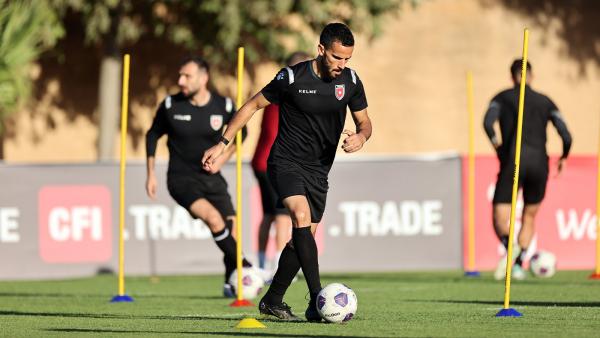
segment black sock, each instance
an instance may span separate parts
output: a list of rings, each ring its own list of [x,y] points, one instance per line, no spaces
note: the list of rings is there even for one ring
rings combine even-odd
[[[291,283],[293,279],[300,269],[300,263],[296,252],[290,240],[284,248],[280,256],[278,267],[271,284],[263,298],[267,304],[280,304],[283,300],[284,295]]]
[[[227,256],[225,256],[223,257],[223,261],[225,268],[225,272],[224,276],[225,280],[225,283],[229,283],[229,278],[236,268],[236,264],[235,261],[230,261]]]
[[[515,261],[515,265],[517,265],[522,266],[524,257],[527,251],[527,248],[522,248],[520,255],[519,255]]]
[[[318,254],[316,242],[310,230],[310,227],[304,227],[300,228],[294,228],[292,234],[292,240],[297,253],[300,264],[310,292],[311,299],[315,298],[318,293],[321,289],[318,260]]]
[[[231,234],[232,237],[233,235],[233,220],[229,219],[228,218],[225,222],[227,228]],[[242,255],[242,266],[245,267],[252,267],[252,264]],[[235,265],[237,265],[237,262],[234,258],[233,263]],[[235,257],[237,258],[237,247]],[[234,269],[236,268],[235,266]]]
[[[236,242],[231,235],[230,229],[226,226],[224,229],[215,233],[211,233],[215,242],[224,255],[223,261],[225,266],[225,282],[227,283],[229,277],[236,267]]]
[[[508,245],[509,239],[508,235],[502,235],[504,236],[500,236],[500,240],[503,245],[506,248],[504,249],[508,249]]]
[[[224,275],[225,279],[225,283],[229,283],[229,279],[231,275],[237,268],[237,263],[234,259],[233,261],[229,260],[225,255],[223,259],[223,260],[225,268],[225,273]],[[242,260],[242,266],[245,267],[252,267],[252,264],[244,258]]]
[[[232,273],[236,270],[237,264],[236,260],[237,254],[236,242],[231,233],[233,224],[233,220],[226,220],[224,229],[218,232],[212,234],[216,244],[219,248],[224,254],[223,260],[225,267],[225,283],[227,283]],[[243,257],[242,262],[243,267],[250,267],[253,265]]]

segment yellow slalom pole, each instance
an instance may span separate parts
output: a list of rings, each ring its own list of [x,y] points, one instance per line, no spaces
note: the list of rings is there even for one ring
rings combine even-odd
[[[509,239],[507,251],[505,288],[504,303],[504,309],[509,309],[512,262],[512,257],[514,230],[514,226],[516,210],[516,204],[518,189],[518,183],[520,168],[521,142],[522,138],[522,130],[524,106],[525,93],[528,50],[529,29],[525,28],[524,33],[522,67],[520,87],[518,111],[518,116],[516,142],[515,163],[512,192],[511,207],[509,230]]]
[[[242,266],[242,214],[242,164],[241,160],[242,140],[242,133],[240,129],[236,135],[236,162],[237,184],[236,224],[237,260],[237,300],[240,301],[243,299]],[[238,47],[237,88],[236,107],[240,108],[242,104],[242,89],[244,65],[244,47]]]
[[[242,163],[241,159],[242,153],[242,132],[240,129],[236,135],[236,161],[237,183],[236,227],[237,259],[237,299],[229,306],[236,307],[254,306],[250,301],[243,299],[242,266]],[[244,66],[244,47],[238,47],[238,59],[237,76],[238,74],[236,105],[237,109],[241,108],[242,104],[242,90]],[[235,327],[239,329],[247,329],[266,328],[266,326],[254,318],[246,317],[239,322]]]
[[[230,305],[235,307],[246,306],[252,306],[252,303],[243,299],[242,266],[242,163],[241,159],[242,155],[242,133],[241,130],[236,133],[236,160],[237,188],[236,193],[237,197],[236,214],[236,250],[237,288],[237,299]],[[237,90],[236,105],[239,110],[242,104],[242,90],[244,66],[244,48],[239,46],[238,50],[237,85]]]
[[[467,71],[467,106],[469,122],[468,156],[468,238],[467,249],[468,261],[466,275],[474,277],[479,276],[479,274],[475,269],[475,187],[475,171],[474,138],[474,125],[473,82],[472,71]]]
[[[596,223],[596,252],[595,271],[590,277],[590,279],[600,279],[600,128],[599,130],[599,138],[597,160],[597,182],[596,205],[596,216],[597,214]]]
[[[129,83],[130,61],[130,55],[125,53],[123,61],[122,97],[121,106],[121,131],[120,154],[120,166],[119,221],[119,265],[118,288],[118,295],[111,300],[114,302],[129,302],[134,300],[125,294],[124,267],[124,239],[125,217],[125,183],[126,149],[127,124],[128,118],[128,105]]]

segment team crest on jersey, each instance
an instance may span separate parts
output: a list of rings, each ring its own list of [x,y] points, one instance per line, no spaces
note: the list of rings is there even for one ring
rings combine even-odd
[[[344,97],[345,93],[345,85],[343,84],[339,85],[335,85],[335,95],[338,100],[340,100]]]
[[[210,118],[210,124],[213,130],[218,131],[223,125],[223,116],[221,115],[211,115]]]

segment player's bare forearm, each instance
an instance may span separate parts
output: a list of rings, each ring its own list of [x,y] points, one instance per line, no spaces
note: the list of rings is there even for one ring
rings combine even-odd
[[[154,156],[151,156],[147,157],[147,168],[146,189],[147,195],[152,199],[156,199],[156,194],[157,186],[155,174],[154,170],[155,166],[155,158]]]
[[[360,111],[351,113],[356,126],[356,131],[344,130],[343,133],[348,136],[344,140],[342,145],[342,149],[347,153],[355,152],[361,149],[366,142],[370,137],[372,133],[372,125],[370,120],[367,114],[366,109]]]
[[[229,121],[228,126],[223,135],[227,140],[232,141],[237,133],[251,118],[256,111],[265,107],[270,103],[260,92],[256,94],[249,100],[236,112],[231,121]]]
[[[365,137],[365,142],[371,137],[372,131],[372,125],[370,119],[367,118],[366,120],[361,122],[357,127],[357,134],[361,135]]]
[[[224,163],[228,161],[232,156],[235,152],[236,148],[235,146],[230,146],[232,147],[227,147],[224,151],[222,157],[223,157],[223,161]]]
[[[371,137],[372,131],[372,124],[366,109],[359,111],[352,114],[356,127],[357,134],[361,135],[365,138],[365,142]]]
[[[154,175],[155,163],[155,157],[153,156],[148,156],[147,159],[146,163],[147,171],[147,176],[149,176]]]

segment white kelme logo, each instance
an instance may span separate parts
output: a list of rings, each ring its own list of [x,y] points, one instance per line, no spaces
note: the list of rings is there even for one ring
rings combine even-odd
[[[174,114],[173,117],[173,119],[183,121],[191,121],[191,115]]]

